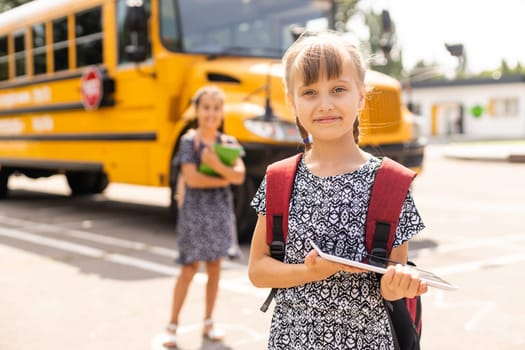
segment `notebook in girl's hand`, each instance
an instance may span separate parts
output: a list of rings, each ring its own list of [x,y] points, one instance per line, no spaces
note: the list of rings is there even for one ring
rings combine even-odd
[[[226,144],[222,144],[216,143],[218,144],[214,144],[214,149],[219,158],[222,162],[224,164],[231,166],[234,164],[238,157],[242,155],[243,151],[243,148],[237,145]],[[219,175],[215,171],[205,164],[201,164],[199,167],[199,171],[208,175],[217,176]]]
[[[320,257],[335,262],[343,264],[378,273],[384,274],[387,270],[386,268],[377,266],[362,262],[359,262],[343,258],[328,254],[324,252],[311,240],[309,240],[310,245],[311,243],[312,248],[316,250]],[[430,286],[446,290],[456,290],[458,287],[444,280],[436,275],[432,273],[418,268],[413,269],[418,273],[420,280],[424,282],[429,286]]]

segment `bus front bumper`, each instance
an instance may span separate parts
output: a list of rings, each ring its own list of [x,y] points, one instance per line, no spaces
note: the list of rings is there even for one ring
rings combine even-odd
[[[251,143],[242,143],[247,155],[243,159],[246,166],[247,175],[260,179],[264,176],[267,166],[272,163],[303,151],[303,147],[301,144],[291,145],[274,145]],[[361,146],[363,150],[379,157],[384,156],[388,157],[418,172],[422,169],[426,141],[422,139],[413,142],[405,143],[384,144],[376,146],[365,145]]]
[[[242,143],[246,153],[243,159],[245,163],[247,175],[255,178],[262,179],[264,176],[267,166],[272,163],[303,151],[303,147],[301,144],[277,145],[250,143]]]
[[[413,169],[418,172],[423,168],[424,150],[427,142],[423,139],[421,139],[407,143],[403,143],[385,144],[377,146],[362,146],[362,149],[376,156],[386,156],[409,168]]]

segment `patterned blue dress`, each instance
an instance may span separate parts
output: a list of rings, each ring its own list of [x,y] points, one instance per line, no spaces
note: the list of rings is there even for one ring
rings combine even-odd
[[[394,349],[388,318],[381,296],[379,282],[374,273],[356,273],[338,272],[325,280],[278,290],[270,331],[268,349],[284,350],[330,349]],[[324,252],[359,261],[365,256],[365,223],[372,185],[380,163],[378,158],[373,157],[356,171],[330,177],[318,177],[311,173],[305,165],[304,158],[299,161],[289,208],[289,229],[284,262],[299,265],[311,248],[307,240],[312,239]],[[394,246],[400,245],[411,238],[425,227],[409,192],[404,203],[395,237]],[[251,204],[257,212],[265,214],[266,182],[264,178]]]
[[[226,187],[202,189],[191,188],[186,185],[184,200],[181,208],[179,208],[176,229],[180,254],[177,261],[184,265],[199,261],[214,261],[220,258],[227,256],[228,250],[232,243],[233,233],[236,227],[232,192],[230,186]],[[180,164],[192,163],[199,167],[200,163],[200,157],[204,144],[200,145],[197,151],[194,146],[194,134],[186,134],[181,138],[178,156],[176,162]],[[222,134],[217,138],[230,143],[238,143],[233,137]]]

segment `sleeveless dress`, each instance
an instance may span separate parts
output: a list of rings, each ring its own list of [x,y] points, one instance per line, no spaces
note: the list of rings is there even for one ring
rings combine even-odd
[[[201,189],[191,188],[185,185],[185,195],[182,207],[178,209],[178,216],[176,231],[178,239],[179,255],[177,262],[184,265],[199,261],[214,261],[228,255],[228,250],[232,244],[232,239],[236,224],[232,192],[229,186],[225,187]],[[198,150],[194,147],[194,134],[186,134],[181,138],[178,155],[175,161],[177,165],[188,163],[192,163],[199,167],[200,163],[200,157],[204,144],[200,144]],[[217,139],[227,143],[237,144],[236,139],[228,135],[220,134]]]
[[[268,348],[277,350],[308,349],[324,350],[347,349],[395,349],[388,318],[380,291],[379,281],[374,273],[356,273],[338,272],[325,280],[278,290],[275,299],[275,306],[271,324]],[[366,256],[365,237],[365,223],[372,185],[380,163],[378,158],[372,157],[356,171],[334,176],[318,177],[311,173],[305,165],[303,156],[298,165],[289,208],[289,228],[285,256],[285,263],[299,264],[304,262],[304,258],[311,248],[307,240],[312,239],[324,252],[359,261]],[[409,191],[404,203],[395,237],[394,246],[400,245],[411,238],[425,227]],[[250,205],[259,213],[265,214],[266,179],[263,180]]]

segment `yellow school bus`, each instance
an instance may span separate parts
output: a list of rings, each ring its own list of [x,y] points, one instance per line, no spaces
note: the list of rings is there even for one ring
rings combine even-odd
[[[173,194],[177,175],[172,163],[179,139],[189,126],[191,97],[198,88],[206,84],[214,84],[223,88],[227,95],[224,132],[235,136],[246,149],[247,178],[245,184],[234,189],[240,238],[250,235],[255,215],[248,205],[269,163],[300,151],[300,139],[284,96],[280,59],[284,51],[294,40],[293,27],[314,28],[330,25],[334,3],[325,0],[36,0],[0,14],[0,198],[8,198],[8,178],[15,173],[35,178],[59,174],[65,175],[73,196],[101,193],[110,182],[171,187]],[[376,154],[387,155],[413,168],[421,168],[424,148],[410,114],[401,104],[401,89],[398,82],[379,73],[369,72],[366,79],[372,90],[364,111],[362,146]]]

